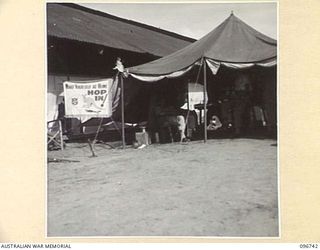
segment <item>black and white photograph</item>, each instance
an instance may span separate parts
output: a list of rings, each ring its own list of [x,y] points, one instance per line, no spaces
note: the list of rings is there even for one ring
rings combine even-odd
[[[46,237],[169,237],[256,238],[277,238],[281,236],[279,199],[280,195],[278,147],[279,118],[278,105],[278,61],[278,2],[255,1],[247,2],[211,1],[202,3],[192,2],[159,3],[155,2],[128,3],[94,2],[45,2],[46,83],[46,182]]]

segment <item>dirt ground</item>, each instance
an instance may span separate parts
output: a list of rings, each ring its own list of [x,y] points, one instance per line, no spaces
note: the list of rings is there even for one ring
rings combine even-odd
[[[276,141],[272,140],[238,139],[222,139],[220,140],[209,140],[205,145],[202,141],[197,142],[166,144],[158,145],[154,144],[142,149],[111,149],[105,145],[96,145],[97,157],[91,158],[88,144],[67,144],[66,151],[48,151],[48,157],[78,161],[74,162],[48,163],[48,191],[47,224],[48,236],[192,236],[261,237],[278,236],[277,152]]]

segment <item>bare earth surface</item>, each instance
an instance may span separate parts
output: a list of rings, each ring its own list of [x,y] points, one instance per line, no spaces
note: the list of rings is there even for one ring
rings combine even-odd
[[[278,236],[277,151],[274,140],[233,139],[209,140],[205,145],[202,141],[197,142],[151,145],[143,149],[110,149],[105,145],[95,145],[98,157],[90,158],[91,153],[87,144],[67,144],[66,151],[49,151],[47,157],[80,161],[78,162],[49,163],[47,172],[48,176],[48,236],[216,236],[259,237]]]

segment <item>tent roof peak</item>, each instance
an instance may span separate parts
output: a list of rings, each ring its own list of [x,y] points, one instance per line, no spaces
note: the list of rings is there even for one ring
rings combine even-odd
[[[186,69],[202,58],[210,59],[217,62],[239,64],[253,64],[265,62],[267,60],[275,59],[277,55],[277,41],[259,32],[244,22],[232,13],[232,14],[213,30],[197,41],[184,48],[164,57],[148,63],[129,68],[129,72],[138,75],[166,75]]]

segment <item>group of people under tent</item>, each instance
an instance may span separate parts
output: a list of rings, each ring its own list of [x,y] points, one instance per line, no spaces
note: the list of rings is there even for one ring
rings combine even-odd
[[[252,100],[253,92],[252,81],[249,74],[247,74],[240,72],[237,75],[232,84],[222,90],[217,100],[215,105],[209,106],[207,113],[207,130],[211,131],[228,130],[234,136],[240,136],[253,120],[260,120],[264,126],[266,122],[262,108],[254,106]],[[193,134],[198,128],[202,129],[204,124],[198,124],[198,117],[195,111],[181,109],[181,103],[177,104],[172,101],[162,97],[152,101],[150,105],[150,110],[149,114],[148,127],[149,134],[151,135],[152,141],[159,142],[185,141],[188,140],[193,139]]]

